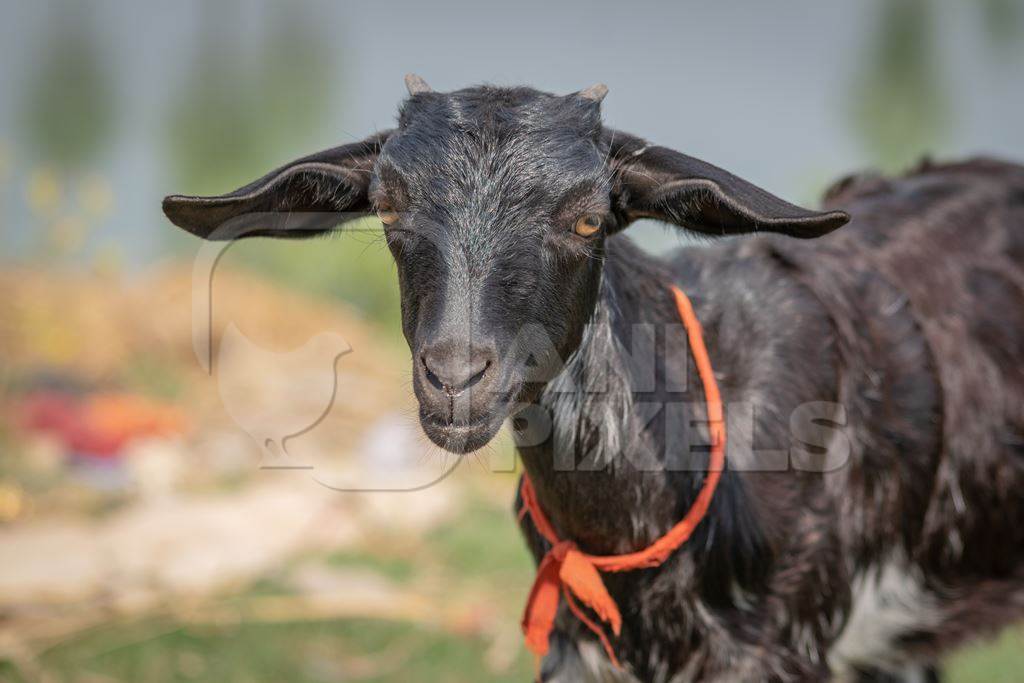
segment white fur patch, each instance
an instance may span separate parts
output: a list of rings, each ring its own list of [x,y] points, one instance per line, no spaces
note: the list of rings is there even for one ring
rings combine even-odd
[[[853,599],[851,612],[841,635],[830,650],[829,659],[831,667],[840,676],[855,665],[900,673],[911,663],[898,647],[897,642],[900,636],[914,631],[933,628],[939,624],[940,614],[935,597],[925,589],[921,572],[902,557],[894,557],[857,576],[853,583]]]

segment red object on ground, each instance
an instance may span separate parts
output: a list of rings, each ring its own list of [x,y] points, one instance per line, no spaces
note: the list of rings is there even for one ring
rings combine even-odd
[[[69,451],[105,458],[116,457],[128,442],[136,438],[177,434],[186,431],[188,424],[185,415],[176,407],[159,403],[138,395],[109,393],[88,395],[82,398],[56,392],[42,392],[27,396],[22,407],[22,423],[26,429],[53,434],[58,437]]]

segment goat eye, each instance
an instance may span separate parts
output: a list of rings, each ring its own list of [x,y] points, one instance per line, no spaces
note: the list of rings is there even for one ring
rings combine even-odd
[[[574,227],[574,232],[581,237],[592,237],[600,231],[602,223],[601,217],[597,215],[584,215],[577,220]]]
[[[398,221],[399,215],[390,205],[379,204],[376,212],[379,219],[385,226],[390,225]]]

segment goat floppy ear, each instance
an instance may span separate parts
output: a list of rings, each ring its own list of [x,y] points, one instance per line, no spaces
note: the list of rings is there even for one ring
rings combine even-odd
[[[750,183],[708,163],[664,147],[649,145],[635,137],[616,132],[608,132],[610,139],[610,162],[613,166],[618,207],[627,224],[639,218],[654,218],[709,235],[727,235],[758,232],[775,232],[799,238],[813,238],[829,233],[849,221],[849,215],[840,211],[817,212],[804,209],[789,203]]]
[[[390,132],[385,132],[358,142],[334,148],[296,160],[229,194],[208,197],[173,195],[163,199],[163,211],[173,224],[204,239],[223,240],[254,236],[303,237],[328,231],[346,220],[368,214],[370,210],[368,192],[373,166]],[[339,212],[356,214],[349,216],[338,216]]]

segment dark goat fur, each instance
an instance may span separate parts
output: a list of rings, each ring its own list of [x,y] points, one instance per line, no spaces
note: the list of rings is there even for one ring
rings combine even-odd
[[[618,647],[641,680],[668,680],[679,671],[681,680],[828,680],[828,667],[899,671],[930,661],[967,638],[988,634],[1024,615],[1024,290],[1024,167],[988,160],[924,167],[898,179],[844,180],[828,192],[827,205],[849,211],[851,225],[811,244],[767,236],[680,251],[666,263],[645,256],[620,237],[609,243],[605,296],[619,342],[579,355],[597,358],[629,347],[627,332],[637,322],[670,322],[675,312],[662,283],[673,280],[689,293],[702,322],[725,400],[761,405],[754,446],[773,448],[790,443],[788,414],[803,401],[835,401],[847,408],[845,433],[852,445],[847,466],[824,473],[729,472],[713,505],[711,519],[680,554],[660,569],[606,577],[614,597],[631,606]],[[599,553],[621,552],[648,544],[687,510],[701,477],[621,471],[591,473],[550,471],[551,452],[522,452],[546,509],[568,536]],[[855,587],[878,581],[894,562],[918,584],[916,595],[890,598],[925,600],[928,614],[878,643],[886,648],[847,661],[831,650],[851,614]],[[561,646],[590,634],[567,612],[558,624],[570,635]],[[538,558],[542,550],[529,522],[523,525]]]
[[[703,397],[667,285],[675,282],[693,299],[726,405],[730,439],[725,473],[708,515],[691,539],[661,567],[604,576],[625,620],[614,647],[625,668],[613,671],[591,633],[562,605],[543,672],[545,680],[739,681],[897,680],[934,662],[947,648],[1024,617],[1024,310],[1024,167],[991,160],[924,166],[901,178],[852,177],[828,191],[825,206],[851,214],[850,226],[811,242],[766,234],[681,250],[666,261],[644,254],[619,232],[635,218],[651,216],[709,234],[776,232],[795,237],[822,236],[846,220],[844,213],[807,213],[710,165],[601,127],[597,101],[518,89],[474,88],[447,94],[430,92],[419,79],[394,131],[298,161],[232,194],[217,198],[168,197],[164,209],[175,223],[203,237],[251,235],[297,236],[323,231],[338,221],[301,211],[371,211],[373,203],[406,213],[387,234],[399,267],[405,332],[414,353],[414,381],[425,431],[438,443],[461,453],[488,441],[515,404],[536,404],[553,419],[554,436],[534,441],[525,410],[512,423],[542,507],[562,535],[593,554],[621,553],[648,545],[685,514],[704,479]],[[543,367],[549,355],[567,359],[546,382],[531,381],[501,355],[518,356],[521,346]],[[570,234],[573,221],[589,212],[602,217],[602,235],[588,242]],[[453,319],[471,328],[471,358],[462,362],[452,350]],[[538,323],[551,341],[545,348],[520,340],[510,324]],[[469,399],[448,378],[459,373],[491,391]],[[547,549],[526,517],[522,529],[538,560]],[[812,418],[792,419],[807,405],[820,407]],[[597,379],[605,391],[580,391],[581,384]],[[451,313],[461,299],[470,313]]]

